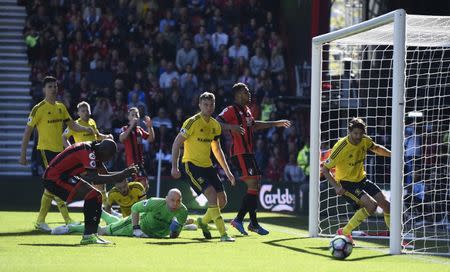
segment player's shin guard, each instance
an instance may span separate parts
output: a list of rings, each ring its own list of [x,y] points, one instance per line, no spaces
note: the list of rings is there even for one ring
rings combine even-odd
[[[102,202],[101,193],[96,190],[92,190],[88,193],[87,193],[84,199],[85,201],[83,210],[85,222],[85,229],[84,234],[87,235],[97,233],[97,229],[99,224],[102,210]]]
[[[343,234],[346,235],[351,235],[352,230],[359,226],[370,214],[368,212],[365,208],[361,208],[356,212],[343,229]]]
[[[54,198],[56,202],[58,208],[66,224],[69,224],[71,220],[66,203],[60,198],[56,196]]]
[[[390,214],[385,212],[384,213],[384,218],[387,228],[390,229]]]
[[[257,211],[257,204],[258,190],[254,190],[250,189],[247,191],[248,205],[248,210],[250,218],[250,222],[251,222],[253,226],[258,226],[257,214],[256,209]]]
[[[51,206],[52,199],[54,198],[54,195],[53,195],[49,192],[46,190],[45,189],[41,199],[41,204],[37,220],[37,223],[40,223],[45,222],[45,219]]]

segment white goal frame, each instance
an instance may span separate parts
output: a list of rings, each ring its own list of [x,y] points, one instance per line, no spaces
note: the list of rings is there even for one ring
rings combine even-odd
[[[404,160],[403,156],[404,150],[403,144],[404,118],[405,67],[406,41],[406,11],[399,9],[376,18],[333,32],[313,38],[312,45],[312,66],[311,95],[310,162],[312,162],[310,166],[309,231],[309,237],[318,237],[319,215],[319,202],[320,160],[319,156],[320,152],[320,127],[321,95],[322,53],[321,48],[323,44],[337,39],[341,39],[350,36],[394,22],[393,49],[394,47],[393,61],[392,122],[392,147],[391,167],[392,171],[390,176],[391,190],[391,211],[390,246],[390,254],[401,254],[403,183],[403,166]]]

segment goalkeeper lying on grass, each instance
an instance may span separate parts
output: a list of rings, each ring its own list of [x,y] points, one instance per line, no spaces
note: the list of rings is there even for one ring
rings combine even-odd
[[[186,222],[188,214],[187,209],[181,202],[182,198],[181,192],[177,189],[171,189],[168,193],[165,199],[161,198],[152,198],[135,203],[131,209],[131,216],[121,219],[103,212],[102,217],[108,225],[100,228],[98,230],[99,235],[144,237],[161,238],[170,235],[171,238],[177,238]],[[83,233],[84,229],[84,225],[63,225],[52,230],[52,234]]]

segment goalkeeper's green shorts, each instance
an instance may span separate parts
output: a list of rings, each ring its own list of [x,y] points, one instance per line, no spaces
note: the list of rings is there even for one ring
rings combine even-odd
[[[133,228],[132,223],[131,216],[128,217],[113,223],[107,226],[107,235],[116,236],[133,236]]]

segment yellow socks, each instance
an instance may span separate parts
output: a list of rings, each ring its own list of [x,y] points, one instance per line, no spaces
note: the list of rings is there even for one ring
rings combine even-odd
[[[58,208],[66,224],[69,224],[71,221],[66,203],[63,200],[56,196],[54,196],[54,198],[56,202]]]
[[[343,234],[346,235],[350,235],[353,229],[354,229],[360,225],[369,215],[369,214],[365,208],[361,208],[356,212],[343,229]]]
[[[220,212],[220,210],[218,206],[210,206],[205,214],[202,218],[202,222],[203,224],[207,224],[212,220],[213,220],[221,236],[225,234],[226,234],[225,228],[225,224]]]
[[[41,199],[41,203],[39,212],[37,220],[37,223],[41,223],[45,222],[45,219],[51,206],[51,202],[54,196],[46,190],[45,189]]]

